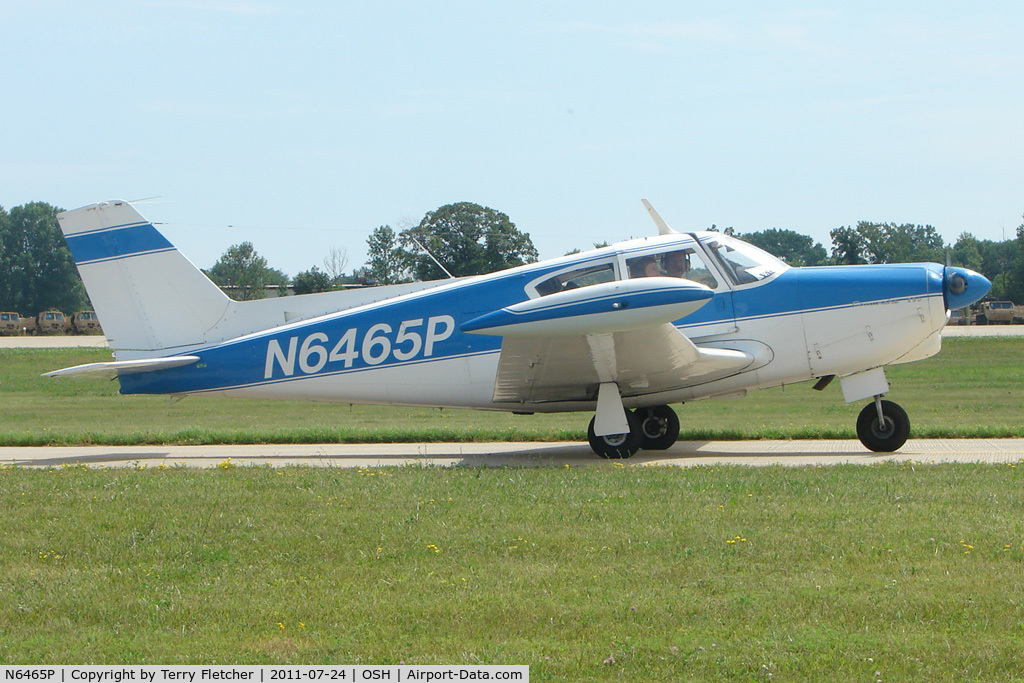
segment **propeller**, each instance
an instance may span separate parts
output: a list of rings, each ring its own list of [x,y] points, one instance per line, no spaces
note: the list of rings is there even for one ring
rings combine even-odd
[[[948,281],[949,291],[956,296],[963,294],[966,290],[968,285],[968,280],[963,274],[954,271],[952,275],[950,276]]]

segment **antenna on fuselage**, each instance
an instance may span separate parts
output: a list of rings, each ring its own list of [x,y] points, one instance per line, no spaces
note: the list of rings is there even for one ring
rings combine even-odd
[[[428,250],[413,236],[409,235],[410,239],[427,255],[431,258],[431,259],[450,279],[454,279],[454,277],[440,262],[432,253]]]
[[[668,225],[654,208],[648,200],[642,198],[642,202],[659,230],[659,235],[680,234]]]

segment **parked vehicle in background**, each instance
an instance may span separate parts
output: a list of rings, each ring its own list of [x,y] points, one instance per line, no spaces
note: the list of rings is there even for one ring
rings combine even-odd
[[[21,335],[25,333],[25,326],[24,321],[18,313],[14,312],[0,312],[0,335],[5,336],[10,336]]]
[[[35,334],[44,334],[48,335],[67,334],[70,329],[70,323],[64,313],[59,311],[43,311],[36,316],[34,328],[30,331]]]
[[[1009,301],[986,301],[981,304],[978,314],[977,320],[978,324],[1012,324],[1014,317],[1014,304]]]
[[[955,309],[950,312],[950,318],[947,324],[952,326],[965,325],[969,325],[971,321],[969,311],[966,316],[964,309]]]
[[[73,314],[71,321],[71,332],[74,334],[102,334],[102,330],[97,316],[94,311],[80,311]]]

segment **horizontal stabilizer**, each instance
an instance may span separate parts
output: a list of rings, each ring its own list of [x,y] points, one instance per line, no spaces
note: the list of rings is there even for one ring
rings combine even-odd
[[[125,374],[155,371],[192,364],[200,360],[199,356],[175,356],[159,358],[109,362],[92,363],[75,366],[44,373],[43,377],[64,377],[88,374],[105,374],[111,377],[121,374]]]

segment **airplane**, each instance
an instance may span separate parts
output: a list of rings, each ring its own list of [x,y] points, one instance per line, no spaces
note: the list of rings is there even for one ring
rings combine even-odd
[[[671,404],[745,396],[748,391],[813,380],[820,391],[838,376],[846,403],[870,399],[855,421],[859,439],[870,451],[889,452],[899,449],[911,434],[908,415],[898,404],[882,398],[890,388],[883,368],[936,355],[950,310],[965,307],[985,296],[992,283],[975,271],[932,263],[794,267],[756,247],[715,231],[677,232],[643,199],[659,234],[484,275],[248,301],[232,301],[128,202],[115,200],[63,212],[57,218],[116,359],[48,372],[54,378],[96,372],[118,377],[121,394],[203,395],[496,410],[523,414],[592,411],[587,438],[595,454],[612,459],[628,458],[640,450],[668,450],[678,439],[681,423]]]

